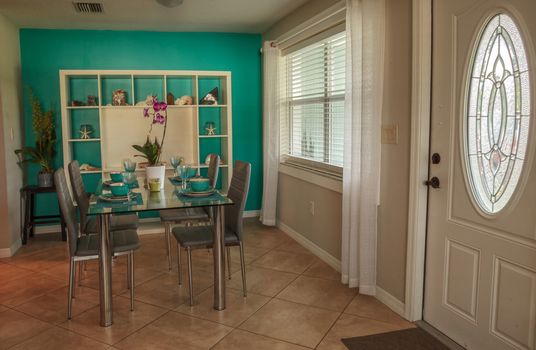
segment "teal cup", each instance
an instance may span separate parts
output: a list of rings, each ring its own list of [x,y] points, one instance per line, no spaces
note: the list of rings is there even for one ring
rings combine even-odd
[[[111,172],[110,175],[112,181],[115,182],[123,182],[123,176],[121,172]]]
[[[117,196],[124,196],[128,195],[129,191],[129,187],[126,184],[122,183],[114,183],[110,185],[110,189],[112,193],[112,195]]]
[[[210,187],[208,178],[193,178],[189,180],[192,191],[196,192],[200,192],[207,191]]]

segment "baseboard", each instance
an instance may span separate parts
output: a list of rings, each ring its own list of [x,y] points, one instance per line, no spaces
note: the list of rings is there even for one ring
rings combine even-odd
[[[389,293],[380,287],[376,285],[376,293],[375,297],[380,301],[402,317],[405,318],[405,304]]]
[[[341,269],[341,261],[331,255],[313,242],[309,240],[286,224],[278,220],[277,221],[277,227],[304,247],[310,251],[319,258],[340,273]]]
[[[11,246],[10,248],[4,248],[0,249],[0,258],[4,258],[13,256],[18,249],[22,246],[22,243],[20,239],[17,239]]]
[[[259,217],[260,215],[260,210],[250,210],[248,211],[244,211],[243,217],[246,218]]]

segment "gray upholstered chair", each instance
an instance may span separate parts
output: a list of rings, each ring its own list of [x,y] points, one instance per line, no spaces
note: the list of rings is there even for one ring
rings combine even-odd
[[[165,228],[165,235],[169,270],[172,270],[171,255],[171,242],[170,235],[172,226],[178,224],[189,226],[200,223],[210,223],[210,211],[206,208],[197,207],[193,208],[160,211],[160,218]],[[220,157],[215,154],[210,154],[210,160],[208,170],[209,183],[212,188],[216,186],[219,171],[220,161]]]
[[[97,226],[96,217],[87,217],[87,211],[89,207],[89,200],[90,196],[86,191],[81,174],[78,161],[74,160],[68,164],[69,175],[75,200],[79,209],[80,227],[81,232],[85,234],[96,233],[97,231]],[[110,225],[111,231],[131,229],[136,230],[139,224],[138,216],[134,214],[127,214],[125,215],[112,215]]]
[[[79,226],[76,217],[76,209],[69,191],[64,169],[60,168],[54,174],[55,185],[61,212],[67,228],[67,237],[70,260],[69,271],[68,310],[68,318],[71,319],[72,311],[72,301],[75,292],[76,264],[85,261],[95,259],[99,259],[98,243],[98,235],[92,234],[80,235]],[[134,310],[134,251],[138,249],[140,245],[138,236],[135,230],[123,230],[119,231],[114,231],[112,237],[112,252],[114,256],[123,255],[127,254],[127,258],[128,270],[127,274],[128,284],[130,291],[130,302],[131,310]]]
[[[248,194],[251,172],[251,164],[240,161],[236,161],[233,170],[233,174],[227,196],[235,203],[225,207],[225,245],[227,248],[226,258],[228,266],[230,266],[230,246],[240,246],[240,252],[241,268],[243,287],[243,296],[247,296],[243,240],[243,214]],[[193,306],[192,267],[191,249],[210,248],[213,246],[213,238],[212,227],[208,226],[196,226],[194,227],[175,227],[172,231],[173,235],[177,241],[178,262],[179,284],[182,284],[182,275],[180,261],[180,250],[182,246],[187,250],[188,258],[188,268],[190,303]]]

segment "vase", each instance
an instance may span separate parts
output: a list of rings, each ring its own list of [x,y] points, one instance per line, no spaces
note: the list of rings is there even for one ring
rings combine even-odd
[[[160,179],[160,188],[162,189],[164,188],[165,174],[165,167],[164,165],[160,165],[158,166],[147,166],[146,169],[146,177],[147,183],[150,179],[154,179],[156,178]]]
[[[38,186],[41,187],[49,187],[53,186],[53,173],[45,172],[42,172],[38,173]]]

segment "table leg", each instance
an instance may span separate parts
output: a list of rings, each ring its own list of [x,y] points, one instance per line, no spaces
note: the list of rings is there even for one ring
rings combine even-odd
[[[26,229],[26,220],[27,214],[26,216],[25,208],[26,206],[24,202],[25,200],[25,192],[21,190],[20,193],[20,225],[21,233],[20,231],[21,236],[21,240],[22,244],[26,244],[26,239],[25,235]]]
[[[35,197],[34,193],[30,193],[30,222],[32,222],[30,225],[30,232],[29,236],[32,237],[34,236],[35,230],[35,225],[34,221],[35,213]]]
[[[111,269],[112,251],[109,228],[110,214],[102,214],[97,217],[99,240],[99,253],[100,251],[99,274],[100,280],[99,286],[100,308],[100,325],[103,327],[111,326],[113,324],[112,301],[112,273]]]
[[[213,237],[214,245],[213,243],[214,266],[214,309],[221,311],[226,308],[225,301],[225,274],[224,251],[225,247],[224,240],[225,225],[224,210],[224,206],[213,207],[214,214],[214,224]]]

